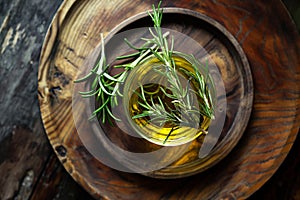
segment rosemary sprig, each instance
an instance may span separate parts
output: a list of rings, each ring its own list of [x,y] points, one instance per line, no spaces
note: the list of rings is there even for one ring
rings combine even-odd
[[[159,4],[156,10],[153,6],[153,15],[149,11],[149,15],[154,23],[155,33],[150,29],[149,30],[154,39],[144,39],[150,44],[152,43],[158,45],[157,49],[151,51],[156,58],[163,63],[162,67],[155,69],[157,73],[161,74],[161,76],[165,76],[169,84],[168,90],[172,91],[168,93],[163,87],[160,88],[164,95],[170,99],[175,109],[167,108],[159,97],[157,97],[159,103],[154,102],[152,96],[147,97],[151,99],[150,103],[145,95],[145,91],[141,85],[141,92],[139,105],[143,108],[143,112],[134,116],[133,119],[145,117],[150,117],[149,122],[153,121],[161,125],[168,123],[174,126],[181,126],[179,125],[194,127],[201,121],[201,116],[205,116],[209,118],[214,118],[213,113],[213,104],[211,96],[206,83],[210,77],[208,71],[207,72],[207,77],[203,77],[198,68],[199,64],[193,55],[190,55],[179,52],[173,52],[174,40],[172,37],[170,48],[166,38],[162,37],[161,23],[163,10],[161,9]],[[182,68],[179,69],[188,77],[188,82],[184,88],[178,76],[178,70],[173,57],[173,53],[182,57],[192,64],[194,72],[190,72]],[[199,108],[196,107],[194,103],[195,100],[191,94],[195,94],[202,101],[198,103]],[[196,91],[190,87],[191,81],[199,89]],[[207,64],[207,68],[208,70],[208,62]]]
[[[164,144],[168,139],[170,134],[181,126],[198,127],[197,123],[201,122],[204,116],[213,119],[213,110],[214,110],[212,97],[206,82],[212,81],[207,70],[204,77],[200,72],[198,68],[200,64],[193,55],[186,54],[174,51],[174,39],[171,35],[171,43],[169,44],[167,39],[169,32],[163,34],[161,26],[163,12],[160,1],[157,7],[152,6],[152,12],[148,12],[154,24],[154,30],[149,27],[149,32],[153,38],[140,38],[145,42],[142,46],[137,47],[132,44],[126,39],[124,41],[136,52],[126,55],[117,57],[116,60],[129,59],[131,58],[133,61],[111,67],[116,68],[122,68],[122,72],[112,76],[108,71],[110,67],[106,62],[103,33],[101,36],[101,55],[98,62],[88,75],[75,81],[76,83],[91,80],[89,92],[80,92],[83,98],[95,97],[99,103],[99,107],[95,109],[90,119],[101,118],[103,124],[107,121],[112,125],[112,119],[119,121],[120,119],[112,113],[112,108],[118,105],[118,98],[123,96],[123,91],[121,91],[121,86],[125,81],[130,71],[140,64],[148,59],[155,57],[163,64],[153,69],[167,80],[168,88],[160,87],[160,91],[170,100],[171,105],[167,104],[158,96],[153,96],[146,91],[143,85],[140,85],[140,93],[136,92],[139,100],[137,104],[142,108],[142,112],[132,116],[133,121],[143,117],[149,119],[148,123],[152,122],[161,126],[167,123],[172,126],[171,131],[165,139]],[[174,60],[174,55],[182,57],[191,64],[193,68],[193,73],[183,68],[178,68]],[[178,75],[179,71],[187,77],[187,82],[183,84]],[[208,62],[205,67],[208,69]],[[203,129],[202,133],[207,133]],[[191,84],[195,86],[192,89]]]

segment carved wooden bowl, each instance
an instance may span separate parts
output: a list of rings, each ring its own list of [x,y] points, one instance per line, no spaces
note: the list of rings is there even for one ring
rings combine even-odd
[[[103,164],[94,152],[106,151],[115,158],[116,165],[127,165],[130,157],[122,159],[116,150],[107,145],[101,136],[95,134],[88,123],[77,123],[86,119],[89,115],[81,109],[74,109],[73,94],[77,90],[73,82],[77,78],[79,69],[85,65],[89,69],[94,63],[100,41],[100,32],[104,32],[108,39],[120,31],[143,26],[151,26],[151,22],[146,16],[145,10],[149,10],[152,3],[142,1],[134,5],[128,1],[69,1],[64,2],[54,19],[46,37],[42,51],[39,72],[39,98],[42,117],[47,135],[53,147],[64,166],[74,179],[78,182],[96,198],[119,199],[158,199],[162,198],[169,199],[183,198],[187,199],[236,198],[245,198],[259,188],[275,171],[282,161],[297,132],[297,125],[284,123],[272,127],[274,122],[282,122],[280,117],[285,110],[281,110],[277,103],[272,105],[274,98],[278,102],[286,102],[283,96],[259,95],[262,90],[256,91],[257,86],[261,87],[268,82],[263,82],[259,71],[253,70],[253,66],[249,66],[245,54],[251,47],[247,46],[245,53],[237,40],[232,36],[233,30],[228,25],[224,26],[219,23],[222,19],[218,14],[207,8],[214,5],[216,9],[223,5],[210,2],[202,2],[202,7],[184,1],[178,2],[164,1],[164,7],[173,6],[182,8],[169,8],[165,10],[163,26],[184,33],[202,45],[219,70],[224,84],[225,93],[223,97],[226,101],[225,121],[216,145],[204,159],[199,159],[198,154],[201,143],[195,140],[179,162],[173,163],[164,168],[141,175],[134,173],[129,173],[116,170]],[[145,151],[144,147],[154,149],[151,145],[142,142],[138,143],[132,139],[123,135],[116,127],[107,132],[113,142],[126,150],[135,151]],[[263,62],[263,59],[258,59],[251,52],[248,56],[250,63]],[[276,65],[273,70],[278,70],[288,77],[288,72],[283,72]],[[294,116],[291,110],[288,116],[292,120]],[[253,90],[257,95],[253,102]],[[276,134],[271,136],[270,131]],[[287,88],[293,87],[292,83]],[[255,81],[253,86],[252,77]]]
[[[247,125],[251,113],[253,94],[253,86],[250,68],[245,55],[233,36],[214,20],[191,10],[176,8],[165,8],[163,18],[163,32],[169,31],[174,38],[174,51],[179,47],[181,52],[194,52],[193,55],[197,56],[202,63],[208,62],[210,73],[215,83],[216,93],[215,117],[208,130],[208,135],[199,137],[186,144],[172,147],[164,147],[153,144],[144,139],[132,136],[134,130],[125,123],[117,122],[113,127],[109,125],[105,126],[98,124],[98,128],[91,128],[97,125],[87,120],[92,113],[86,112],[90,101],[82,99],[78,92],[89,90],[83,85],[75,85],[73,89],[73,116],[79,137],[88,151],[100,161],[107,159],[111,156],[121,165],[132,168],[127,170],[119,168],[124,171],[145,172],[146,175],[158,178],[176,178],[188,176],[202,171],[212,166],[229,153],[241,137]],[[118,55],[118,51],[122,49],[127,45],[122,38],[126,38],[130,41],[144,37],[152,38],[150,34],[146,36],[148,29],[143,27],[152,27],[151,19],[146,11],[126,20],[116,27],[107,37],[106,49],[107,61],[109,63],[111,55]],[[77,77],[88,73],[96,64],[95,59],[100,48],[96,48],[94,52],[86,58],[85,64],[80,69]],[[125,84],[133,80],[130,74]],[[124,113],[125,108],[121,107],[119,113]],[[108,165],[116,170],[119,166]],[[125,85],[124,98],[128,92]],[[137,153],[143,157],[135,159]],[[121,130],[126,125],[128,126],[125,131]],[[97,137],[93,142],[89,139]]]

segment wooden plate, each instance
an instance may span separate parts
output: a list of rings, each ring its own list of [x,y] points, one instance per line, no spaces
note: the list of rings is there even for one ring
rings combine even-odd
[[[243,137],[234,150],[228,156],[215,166],[204,172],[187,178],[168,180],[155,179],[136,174],[120,172],[105,166],[92,156],[82,143],[75,127],[72,114],[72,105],[73,81],[76,77],[77,72],[100,42],[99,32],[108,33],[121,23],[129,18],[150,8],[151,2],[142,1],[134,5],[126,1],[65,1],[55,17],[47,35],[42,52],[39,73],[39,99],[43,121],[49,139],[59,158],[73,178],[92,194],[98,198],[102,197],[110,199],[138,199],[183,198],[187,199],[236,198],[244,198],[250,195],[264,183],[275,171],[282,161],[295,138],[299,124],[295,124],[297,100],[297,96],[291,94],[287,100],[281,91],[275,95],[268,95],[272,90],[265,91],[260,88],[269,87],[271,83],[267,81],[270,75],[261,76],[261,71],[254,68],[258,66],[268,70],[270,66],[266,66],[263,59],[252,52],[256,44],[251,41],[245,50],[252,67],[256,97],[254,103],[252,117]],[[242,90],[238,94],[238,104],[246,109],[246,113],[239,111],[240,106],[236,106],[238,116],[242,122],[240,128],[237,123],[229,123],[234,125],[237,133],[233,134],[237,139],[224,141],[223,148],[230,141],[228,151],[223,154],[217,154],[217,161],[224,157],[235,145],[245,128],[251,107],[252,89],[250,72],[239,45],[228,32],[236,33],[232,25],[226,24],[216,11],[224,5],[207,1],[202,2],[200,7],[195,1],[192,5],[185,1],[176,2],[164,1],[165,6],[176,6],[194,10],[204,14],[188,14],[188,23],[176,23],[175,28],[192,33],[198,32],[200,36],[217,34],[217,38],[225,48],[235,67],[233,71],[226,71],[228,75],[232,72],[233,83],[237,83]],[[272,77],[280,73],[278,79],[287,91],[291,88],[298,88],[292,80],[293,74],[280,68],[277,62],[272,68]],[[194,19],[202,19],[205,14],[223,23],[229,32],[219,25],[208,20],[210,27],[207,31],[202,22],[196,27]],[[239,16],[234,12],[230,13],[223,8],[227,17],[235,22],[235,27],[239,25],[233,19]],[[97,139],[92,136],[87,138],[92,143]],[[196,173],[191,167],[190,174]],[[177,9],[171,9],[170,15]],[[211,34],[202,34],[201,30]],[[202,37],[197,41],[205,41]],[[284,110],[280,105],[285,104]],[[286,117],[282,119],[283,112]],[[218,29],[210,29],[212,26]],[[239,69],[237,63],[241,64]],[[248,38],[244,38],[243,43]],[[275,122],[277,126],[272,126]]]

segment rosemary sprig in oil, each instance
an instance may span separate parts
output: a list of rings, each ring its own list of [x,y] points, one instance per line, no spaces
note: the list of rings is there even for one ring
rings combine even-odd
[[[159,124],[170,123],[176,126],[182,125],[187,126],[194,127],[196,122],[201,121],[200,117],[204,115],[209,118],[214,118],[213,113],[213,104],[210,92],[208,90],[207,83],[208,79],[211,79],[208,72],[205,78],[199,71],[198,67],[200,64],[193,55],[186,54],[179,52],[173,50],[174,40],[172,37],[170,48],[167,40],[162,33],[161,24],[163,11],[159,5],[157,9],[153,8],[153,15],[149,11],[149,15],[154,23],[155,33],[149,29],[149,30],[154,39],[144,39],[149,43],[157,44],[157,49],[151,51],[154,56],[164,64],[161,68],[155,68],[156,72],[166,77],[169,84],[168,88],[172,93],[167,93],[163,87],[160,88],[165,95],[170,99],[175,108],[176,109],[167,109],[162,101],[158,96],[157,99],[159,103],[154,103],[152,97],[150,97],[152,103],[148,103],[148,100],[145,96],[143,86],[141,86],[141,95],[139,95],[141,100],[143,101],[138,103],[144,108],[144,112],[134,116],[133,119],[151,116],[151,121],[157,121]],[[184,88],[178,76],[178,70],[173,57],[174,55],[178,55],[184,58],[193,66],[194,73],[188,71],[182,68],[179,69],[188,77],[188,82],[194,82],[197,86],[198,90],[196,91],[190,87],[191,83],[187,83]],[[195,107],[194,104],[192,94],[194,94],[202,100],[198,105],[200,108]],[[208,70],[208,63],[206,63],[206,67]]]
[[[163,64],[159,67],[153,68],[157,73],[166,78],[169,88],[160,87],[161,92],[170,100],[172,106],[165,104],[160,97],[147,96],[143,85],[140,86],[140,93],[137,94],[139,98],[138,104],[143,108],[143,112],[132,116],[132,120],[150,117],[149,122],[153,122],[156,124],[163,125],[167,123],[173,126],[168,136],[165,138],[165,143],[173,130],[177,129],[180,125],[194,127],[196,123],[201,121],[204,116],[213,120],[214,105],[211,94],[207,85],[208,81],[212,82],[208,72],[203,77],[198,68],[200,64],[193,55],[185,54],[181,52],[174,51],[174,39],[171,35],[171,43],[169,44],[167,39],[169,32],[163,34],[161,25],[163,14],[160,1],[156,9],[153,4],[152,11],[148,13],[154,24],[154,30],[149,27],[149,32],[153,38],[140,38],[146,42],[141,47],[137,47],[132,44],[125,38],[125,42],[136,52],[123,56],[117,57],[116,60],[121,60],[130,58],[134,61],[123,64],[112,66],[111,67],[124,69],[120,73],[112,76],[108,71],[110,67],[106,62],[103,34],[101,34],[101,55],[99,61],[89,74],[74,82],[80,82],[92,79],[90,91],[86,92],[79,92],[84,97],[95,97],[100,106],[94,111],[90,119],[98,117],[102,119],[102,123],[112,123],[112,119],[119,121],[120,119],[112,113],[111,109],[118,105],[118,97],[123,97],[123,92],[120,87],[125,81],[131,70],[149,58],[155,57]],[[188,71],[183,68],[178,68],[174,60],[175,55],[183,58],[191,64],[193,68],[193,72]],[[187,79],[187,83],[183,85],[178,76],[179,70]],[[208,69],[208,62],[205,67]],[[191,88],[192,83],[195,87]],[[198,104],[194,104],[196,100]],[[196,99],[192,96],[198,97]]]

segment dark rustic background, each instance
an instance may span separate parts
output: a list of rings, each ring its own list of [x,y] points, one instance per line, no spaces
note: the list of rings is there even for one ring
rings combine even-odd
[[[50,1],[42,0],[0,0],[0,115],[0,199],[15,199],[19,200],[24,199],[53,199],[57,200],[74,199],[92,199],[69,175],[64,169],[54,154],[52,149],[45,135],[40,116],[37,95],[37,76],[39,56],[44,37],[51,20],[62,0],[54,0]],[[300,199],[300,138],[299,136],[285,161],[280,168],[266,184],[249,199]],[[284,2],[296,23],[299,31],[300,29],[300,4],[299,0],[285,0]]]

